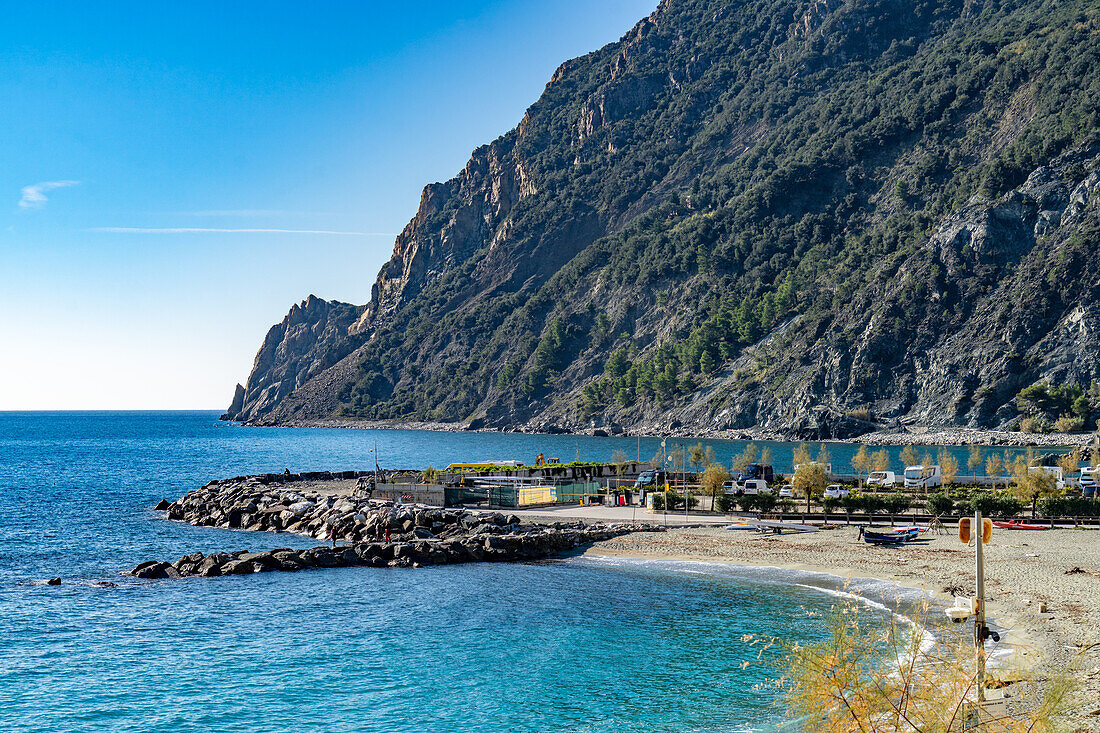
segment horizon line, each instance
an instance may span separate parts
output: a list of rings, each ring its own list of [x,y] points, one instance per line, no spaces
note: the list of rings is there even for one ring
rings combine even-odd
[[[393,233],[323,230],[282,229],[278,228],[213,228],[191,227],[155,228],[135,227],[92,227],[84,230],[89,232],[104,233],[149,234],[223,233],[257,233],[325,235],[375,237],[397,237]]]

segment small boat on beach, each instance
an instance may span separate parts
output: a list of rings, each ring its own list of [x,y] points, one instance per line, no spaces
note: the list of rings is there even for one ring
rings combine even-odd
[[[915,527],[881,531],[869,529],[862,529],[861,536],[864,541],[870,544],[886,545],[887,544],[900,544],[914,541],[920,537],[920,529]]]
[[[997,527],[1005,529],[1026,530],[1046,530],[1051,528],[1045,525],[1023,523],[1017,520],[995,520],[991,523]]]

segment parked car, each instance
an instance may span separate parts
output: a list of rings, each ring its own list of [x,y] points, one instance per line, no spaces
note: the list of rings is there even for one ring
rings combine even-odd
[[[778,493],[778,498],[793,498],[794,494],[793,485],[788,484],[781,487]]]
[[[728,495],[735,495],[740,491],[740,487],[738,486],[737,482],[733,481],[728,481],[723,484],[723,492]]]
[[[839,484],[831,484],[825,490],[823,496],[825,498],[846,498],[850,493],[849,489]]]

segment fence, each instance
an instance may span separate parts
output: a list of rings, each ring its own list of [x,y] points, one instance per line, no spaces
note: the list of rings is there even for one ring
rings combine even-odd
[[[554,504],[574,504],[581,503],[585,497],[597,495],[602,486],[597,482],[545,482],[538,485],[522,484],[495,484],[467,487],[446,487],[444,497],[447,506],[470,503],[485,503],[491,506],[512,507]]]

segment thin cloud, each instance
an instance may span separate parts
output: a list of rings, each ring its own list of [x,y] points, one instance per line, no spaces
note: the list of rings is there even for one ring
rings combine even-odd
[[[86,230],[92,232],[111,233],[146,234],[178,234],[201,233],[257,233],[327,235],[373,237],[389,237],[397,235],[389,233],[325,230],[286,229],[270,228],[204,228],[188,227],[164,228],[111,227],[94,227]]]
[[[51,181],[41,182],[23,187],[21,191],[22,196],[17,205],[23,209],[35,209],[42,208],[48,200],[46,193],[56,189],[78,185],[81,182],[72,180],[63,180],[59,181]]]
[[[326,216],[332,214],[328,212],[316,212],[294,211],[271,209],[236,209],[234,210],[206,210],[181,212],[186,215],[198,217],[249,217],[272,216]]]

